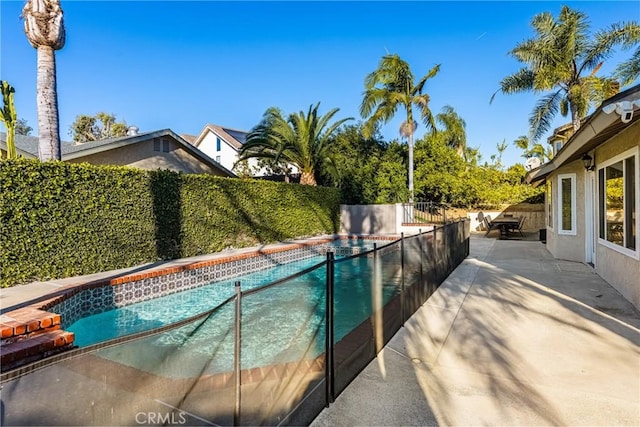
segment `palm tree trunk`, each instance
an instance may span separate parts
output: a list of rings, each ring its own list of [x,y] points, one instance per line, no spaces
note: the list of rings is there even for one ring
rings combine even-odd
[[[38,147],[40,160],[44,161],[53,160],[61,160],[61,151],[57,94],[55,52],[53,47],[42,45],[37,48],[37,101],[38,123],[39,145]]]
[[[303,171],[302,170],[300,184],[304,185],[308,185],[315,186],[317,185],[313,172]]]
[[[573,103],[570,103],[570,108],[571,112],[572,122],[574,133],[579,129],[581,125],[581,121],[578,113],[577,108]]]
[[[413,203],[414,195],[413,169],[413,132],[410,132],[408,136],[409,160],[408,170],[409,198],[409,203],[411,204]]]

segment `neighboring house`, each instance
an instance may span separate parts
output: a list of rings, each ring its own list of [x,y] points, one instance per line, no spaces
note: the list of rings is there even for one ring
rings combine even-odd
[[[248,132],[226,127],[211,124],[207,124],[202,131],[197,137],[190,135],[182,135],[183,138],[203,152],[224,166],[225,168],[239,172],[239,168],[235,168],[239,157],[239,152],[246,140]],[[252,158],[247,160],[248,173],[255,177],[276,180],[286,179],[283,176],[271,175],[267,169],[258,166],[258,159]],[[299,182],[299,172],[296,166],[290,165],[290,177],[295,182],[296,176]]]
[[[199,135],[189,142],[229,170],[233,170],[238,158],[239,151],[246,140],[248,132],[233,129],[211,124],[207,124],[203,129]],[[257,161],[253,158],[249,165],[257,169]],[[190,135],[184,135],[189,139]]]
[[[605,100],[602,104],[563,145],[552,160],[527,173],[526,180],[530,183],[546,185],[546,247],[555,258],[577,261],[592,265],[597,273],[640,309],[640,218],[638,214],[640,201],[640,84]]]
[[[236,177],[232,172],[190,144],[181,137],[168,129],[127,136],[77,144],[67,143],[62,143],[62,161],[77,163],[85,162],[98,165],[112,165],[129,166],[147,170],[166,169],[188,173],[208,174],[227,177]],[[38,137],[16,135],[16,147],[20,155],[27,158],[38,158]],[[0,132],[0,149],[5,157],[6,149],[6,134]]]

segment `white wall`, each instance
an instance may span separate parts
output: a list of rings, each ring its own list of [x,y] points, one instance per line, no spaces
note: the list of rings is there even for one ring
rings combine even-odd
[[[205,136],[198,147],[203,152],[213,159],[217,161],[220,155],[220,164],[229,170],[232,170],[234,165],[237,160],[237,150],[228,143],[224,141],[224,139],[220,138],[221,142],[220,151],[217,151],[217,135],[210,131]]]
[[[348,234],[389,234],[400,235],[402,232],[406,235],[410,235],[428,231],[434,228],[433,226],[428,224],[407,226],[403,225],[404,211],[403,203],[395,204],[361,205],[341,205],[341,225],[340,232]]]

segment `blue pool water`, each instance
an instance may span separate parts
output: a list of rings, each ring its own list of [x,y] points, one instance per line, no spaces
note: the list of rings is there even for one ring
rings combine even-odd
[[[324,351],[325,287],[326,269],[322,267],[302,276],[271,288],[245,296],[242,301],[242,369],[315,357]],[[144,370],[172,377],[183,377],[203,373],[227,372],[233,369],[234,323],[234,304],[227,304],[207,318],[170,331],[98,351],[101,356]],[[173,323],[210,310],[234,294],[234,283],[239,280],[243,291],[260,287],[322,262],[325,258],[318,256],[190,290],[131,305],[80,319],[66,329],[75,333],[77,345],[83,346]],[[373,258],[360,257],[335,263],[335,341],[339,340],[371,315],[374,304],[383,304],[399,291],[399,253],[395,252],[383,257],[377,266],[381,273],[380,287],[373,293]],[[373,301],[372,293],[377,294],[379,301]]]

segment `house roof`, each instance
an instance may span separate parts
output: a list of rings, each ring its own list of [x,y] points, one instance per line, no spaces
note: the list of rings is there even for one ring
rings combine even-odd
[[[227,127],[211,124],[207,124],[197,138],[193,142],[189,141],[195,146],[198,147],[204,139],[208,132],[212,132],[223,139],[230,145],[238,151],[246,141],[246,139],[248,132]]]
[[[607,114],[603,110],[606,106],[624,101],[635,101],[640,100],[640,85],[636,85],[606,100],[586,119],[578,130],[568,140],[552,160],[528,172],[525,177],[525,182],[534,183],[542,181],[551,173],[560,167],[576,160],[581,159],[583,155],[591,151],[628,127],[640,121],[640,107],[634,104],[634,114],[632,120],[627,123],[623,123],[620,116],[616,112]]]
[[[180,134],[181,137],[185,140],[191,144],[197,139],[197,137],[196,135],[184,134]]]
[[[113,138],[77,144],[66,142],[61,142],[62,160],[69,160],[76,159],[121,147],[134,144],[155,138],[168,136],[173,138],[179,145],[191,154],[210,166],[221,171],[226,175],[230,177],[236,177],[236,175],[192,145],[170,129],[165,129],[157,131],[142,133],[136,135]],[[16,149],[25,154],[24,157],[33,158],[38,158],[38,137],[15,135]],[[0,133],[0,147],[6,150],[6,133]]]

